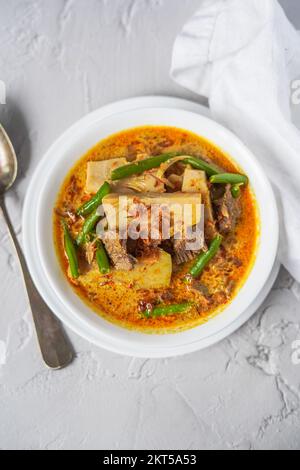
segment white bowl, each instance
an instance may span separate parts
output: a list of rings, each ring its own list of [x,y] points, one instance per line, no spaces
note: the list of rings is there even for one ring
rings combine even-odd
[[[192,112],[171,108],[152,108],[134,109],[117,113],[108,108],[107,112],[100,110],[90,114],[74,125],[59,138],[47,152],[37,169],[29,187],[25,202],[23,216],[23,230],[25,255],[34,280],[45,300],[59,318],[80,335],[92,342],[109,350],[129,355],[143,357],[164,357],[183,354],[208,346],[235,329],[241,324],[246,312],[261,293],[272,271],[277,254],[279,226],[277,209],[272,188],[261,167],[251,152],[230,132],[210,119]],[[260,238],[255,262],[246,282],[232,302],[217,316],[205,324],[180,333],[165,335],[148,335],[124,329],[108,322],[89,309],[74,292],[65,278],[59,265],[54,248],[52,225],[52,213],[59,189],[68,171],[84,153],[102,139],[116,132],[141,125],[162,125],[179,127],[193,132],[210,140],[231,156],[249,177],[258,205],[261,224]]]

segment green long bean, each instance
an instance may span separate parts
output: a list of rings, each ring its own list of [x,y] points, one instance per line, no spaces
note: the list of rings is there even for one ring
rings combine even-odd
[[[108,194],[110,193],[111,189],[111,188],[108,182],[104,182],[104,183],[100,188],[96,194],[88,201],[81,206],[76,212],[76,214],[80,216],[84,216],[84,217],[90,214],[102,203],[102,199]]]
[[[200,255],[192,267],[189,271],[189,275],[190,275],[195,278],[199,276],[203,270],[211,260],[216,254],[218,251],[222,242],[222,237],[221,235],[217,235],[213,240],[210,245],[208,250]]]
[[[184,163],[189,164],[194,168],[200,170],[205,171],[208,176],[212,176],[217,174],[221,172],[220,171],[215,165],[208,163],[202,159],[197,157],[190,156],[183,160]]]
[[[232,185],[241,184],[247,184],[248,182],[248,178],[247,176],[235,173],[220,173],[218,174],[212,175],[210,178],[210,182],[214,184],[234,184]]]
[[[64,246],[66,255],[68,260],[71,276],[73,279],[77,279],[79,276],[79,272],[78,259],[76,250],[73,239],[72,238],[70,233],[66,222],[62,218],[62,223],[64,234]]]
[[[231,193],[233,198],[237,199],[240,195],[241,194],[240,185],[238,184],[236,184],[231,187]]]
[[[97,245],[96,255],[96,259],[99,269],[102,274],[106,274],[110,272],[110,265],[108,257],[105,249],[101,240],[100,239]]]
[[[125,165],[117,168],[113,170],[111,174],[111,178],[113,181],[129,177],[133,175],[140,174],[146,171],[154,168],[158,168],[161,164],[174,157],[181,154],[174,152],[172,153],[167,153],[156,156],[150,157],[143,160]]]
[[[116,180],[128,177],[136,174],[140,174],[148,170],[159,167],[163,163],[167,161],[176,156],[180,156],[180,153],[176,152],[168,153],[153,157],[150,157],[144,160],[125,165],[116,169],[112,171],[111,176],[111,180]],[[193,168],[200,169],[206,172],[210,176],[214,175],[220,172],[218,168],[212,164],[210,164],[203,160],[197,157],[189,156],[183,160],[183,163],[190,164]]]
[[[77,245],[80,246],[84,244],[86,242],[87,236],[91,233],[95,226],[97,224],[101,217],[97,212],[96,208],[87,218],[85,221],[81,231],[78,235],[76,241]]]
[[[193,303],[181,303],[183,304],[163,305],[159,306],[152,309],[152,310],[148,309],[144,312],[143,312],[146,317],[149,318],[155,318],[163,316],[171,315],[185,312],[187,310],[192,307]]]

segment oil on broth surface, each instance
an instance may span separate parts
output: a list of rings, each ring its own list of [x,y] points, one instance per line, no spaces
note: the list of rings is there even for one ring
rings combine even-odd
[[[94,311],[108,320],[130,329],[140,330],[146,333],[163,333],[180,331],[203,323],[223,309],[233,298],[246,280],[254,260],[259,230],[259,225],[255,201],[249,186],[242,190],[241,202],[242,214],[233,233],[225,237],[221,250],[205,269],[200,278],[201,290],[190,289],[182,279],[194,261],[174,269],[170,287],[166,289],[136,290],[130,282],[113,282],[110,274],[104,277],[100,274],[95,261],[89,266],[82,255],[80,259],[81,276],[76,280],[71,280],[68,276],[68,264],[64,253],[63,236],[59,213],[73,212],[84,202],[91,197],[85,192],[86,170],[87,162],[121,157],[125,157],[131,162],[137,154],[146,156],[175,151],[187,155],[202,156],[221,166],[228,172],[236,172],[240,169],[219,149],[203,138],[184,130],[174,128],[149,126],[127,130],[114,135],[100,142],[78,161],[66,177],[58,197],[54,215],[54,240],[61,267],[75,291]],[[185,313],[156,318],[146,318],[141,314],[140,306],[152,301],[169,302],[174,303],[193,302],[194,306]],[[75,238],[82,225],[80,220],[71,226],[72,234]]]

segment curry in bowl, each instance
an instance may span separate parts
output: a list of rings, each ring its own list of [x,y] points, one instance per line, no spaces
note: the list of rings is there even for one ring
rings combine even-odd
[[[59,260],[66,277],[81,299],[100,315],[110,321],[124,327],[148,333],[172,333],[197,326],[223,310],[232,300],[246,280],[253,264],[258,240],[259,228],[256,205],[247,177],[226,154],[202,137],[181,129],[168,127],[147,126],[123,131],[100,142],[78,161],[68,174],[59,193],[54,213],[54,240]],[[126,208],[124,219],[124,200]]]

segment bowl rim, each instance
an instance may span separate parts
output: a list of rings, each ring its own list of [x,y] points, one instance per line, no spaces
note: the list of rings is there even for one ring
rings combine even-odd
[[[93,322],[85,322],[85,326],[79,322],[72,321],[73,306],[57,288],[57,284],[53,280],[45,261],[47,255],[42,241],[41,222],[41,209],[45,201],[45,194],[44,189],[47,183],[40,189],[36,198],[34,210],[37,217],[37,222],[34,233],[38,254],[42,267],[43,275],[56,297],[57,302],[53,302],[53,297],[41,282],[40,275],[35,271],[32,261],[32,247],[28,238],[34,234],[28,230],[29,213],[32,209],[33,195],[37,190],[37,181],[49,165],[50,159],[60,146],[73,139],[75,134],[84,126],[88,126],[98,120],[102,126],[104,120],[114,119],[117,114],[119,119],[129,114],[145,115],[156,113],[160,116],[164,113],[174,112],[173,108],[160,107],[155,109],[155,106],[141,108],[136,106],[137,98],[132,101],[133,109],[116,109],[117,102],[109,110],[109,106],[97,110],[80,120],[58,138],[46,153],[35,172],[28,189],[25,200],[23,213],[24,245],[26,257],[35,282],[41,290],[41,294],[60,319],[79,334],[95,343],[113,351],[143,357],[163,357],[181,354],[193,350],[200,349],[199,338],[195,341],[189,340],[184,344],[180,344],[180,348],[174,346],[167,340],[165,347],[150,345],[148,340],[145,346],[147,351],[140,351],[141,343],[137,344],[132,353],[131,348],[126,347],[126,343],[133,340],[132,331],[123,329],[129,338],[119,340],[112,346],[107,347],[107,342],[114,341],[114,332],[102,332],[100,336],[98,329]],[[193,119],[211,127],[230,139],[247,155],[264,185],[264,189],[269,198],[270,217],[272,221],[273,228],[269,245],[269,250],[266,254],[265,264],[261,266],[263,272],[259,273],[261,285],[257,285],[252,299],[248,298],[248,305],[235,316],[240,317],[244,311],[251,306],[254,297],[258,296],[263,287],[266,283],[274,264],[277,251],[279,230],[278,215],[275,198],[270,183],[256,159],[234,134],[213,121],[201,115],[181,109],[176,109],[175,114],[180,112],[181,118],[187,118],[193,114]],[[231,321],[219,326],[218,333],[235,322],[238,318],[232,318]],[[214,318],[219,319],[229,309],[226,307],[222,313]],[[174,335],[165,335],[164,338],[182,335],[187,332]],[[206,335],[204,339],[208,340],[210,336],[214,336],[215,332],[210,335]],[[194,331],[204,326],[199,326],[186,332]],[[135,332],[134,336],[139,335],[145,338],[144,334]],[[136,126],[124,126],[125,129]],[[115,325],[113,329],[121,329]],[[57,164],[57,159],[51,166]],[[73,290],[73,296],[77,297]],[[249,282],[247,278],[245,285]],[[202,135],[207,138],[204,132]],[[257,259],[253,264],[256,265]],[[207,323],[211,323],[214,319]]]

